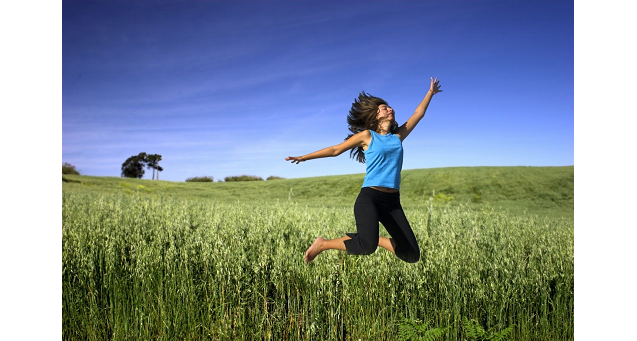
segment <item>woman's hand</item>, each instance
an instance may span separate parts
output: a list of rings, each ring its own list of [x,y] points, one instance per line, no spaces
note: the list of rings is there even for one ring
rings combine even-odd
[[[439,82],[437,76],[435,79],[431,76],[431,84],[429,90],[420,103],[417,107],[413,115],[401,126],[400,126],[397,134],[402,141],[409,135],[424,116],[430,102],[434,94],[441,92]]]
[[[301,162],[306,161],[301,158],[303,157],[297,157],[289,156],[284,159],[287,161],[291,161],[293,163],[299,164]]]
[[[442,91],[441,89],[440,91],[440,86],[439,81],[437,77],[434,80],[433,76],[431,79],[431,83],[429,91],[433,92],[432,93],[432,95]]]

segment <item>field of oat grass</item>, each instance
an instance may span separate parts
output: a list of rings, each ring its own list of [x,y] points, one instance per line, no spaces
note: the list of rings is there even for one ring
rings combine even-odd
[[[484,184],[512,188],[506,169],[500,169],[481,184],[474,181],[463,195],[459,187],[444,186],[445,179],[453,178],[462,185],[462,172],[446,173],[443,169],[432,171],[427,182],[407,172],[404,183],[405,209],[422,249],[421,261],[415,264],[402,263],[382,249],[367,257],[353,257],[337,252],[322,254],[309,267],[302,262],[304,251],[316,235],[334,237],[353,230],[352,203],[325,194],[325,188],[339,189],[344,197],[358,190],[344,186],[353,176],[268,181],[255,184],[198,184],[112,178],[66,177],[63,181],[62,339],[186,339],[359,340],[396,340],[431,335],[446,340],[467,340],[499,337],[514,340],[569,340],[574,338],[574,225],[568,214],[560,214],[556,202],[569,207],[568,193],[552,194],[551,203],[544,205],[508,192],[500,195],[511,202],[526,203],[527,207],[507,210],[505,201],[496,208],[483,198],[499,197]],[[553,191],[568,187],[570,176],[542,174],[540,183],[533,185],[530,176],[516,178],[529,186],[524,191],[544,192],[542,183],[553,183]],[[423,188],[420,199],[417,185],[426,183],[436,189]],[[469,198],[477,192],[482,202]],[[560,176],[566,184],[554,186]]]

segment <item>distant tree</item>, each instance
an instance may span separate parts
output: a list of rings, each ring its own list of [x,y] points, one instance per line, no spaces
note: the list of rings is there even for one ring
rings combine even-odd
[[[214,180],[212,176],[199,176],[195,177],[191,177],[186,179],[185,181],[188,182],[214,182]]]
[[[145,172],[144,167],[146,166],[147,158],[147,153],[143,152],[136,155],[132,156],[127,159],[122,165],[121,170],[122,171],[121,175],[122,177],[137,178],[142,178]]]
[[[157,180],[159,180],[159,172],[164,170],[163,169],[159,164],[159,160],[160,162],[162,160],[162,156],[158,154],[150,154],[146,156],[146,160],[147,166],[148,168],[153,170],[152,180],[153,179],[155,179],[155,171],[157,171]]]
[[[239,176],[229,176],[224,178],[224,181],[227,182],[248,181],[263,181],[263,178],[257,176],[247,175],[243,175]]]
[[[69,174],[76,175],[80,175],[80,173],[76,168],[75,166],[69,163],[63,163],[62,168],[62,174]]]

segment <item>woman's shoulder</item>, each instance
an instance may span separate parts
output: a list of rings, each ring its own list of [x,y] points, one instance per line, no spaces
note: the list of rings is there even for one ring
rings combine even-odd
[[[357,134],[357,136],[365,138],[368,138],[372,136],[372,130],[366,129],[367,130],[363,130],[355,134],[355,137]]]
[[[357,133],[353,136],[355,138],[353,139],[357,144],[358,142],[358,146],[363,148],[365,151],[370,144],[373,138],[372,139],[372,134],[370,130],[364,130]]]

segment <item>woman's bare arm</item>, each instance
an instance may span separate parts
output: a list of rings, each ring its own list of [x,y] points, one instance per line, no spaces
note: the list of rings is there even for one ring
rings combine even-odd
[[[426,112],[428,106],[434,94],[441,92],[439,82],[436,76],[435,80],[432,76],[430,88],[426,95],[417,107],[414,113],[408,120],[407,122],[400,126],[397,134],[403,141],[409,135],[424,116]]]
[[[301,162],[313,159],[328,157],[334,157],[339,155],[348,150],[359,146],[364,148],[369,145],[371,138],[371,134],[367,129],[354,135],[340,144],[332,146],[301,156],[288,156],[285,160],[297,164]]]

